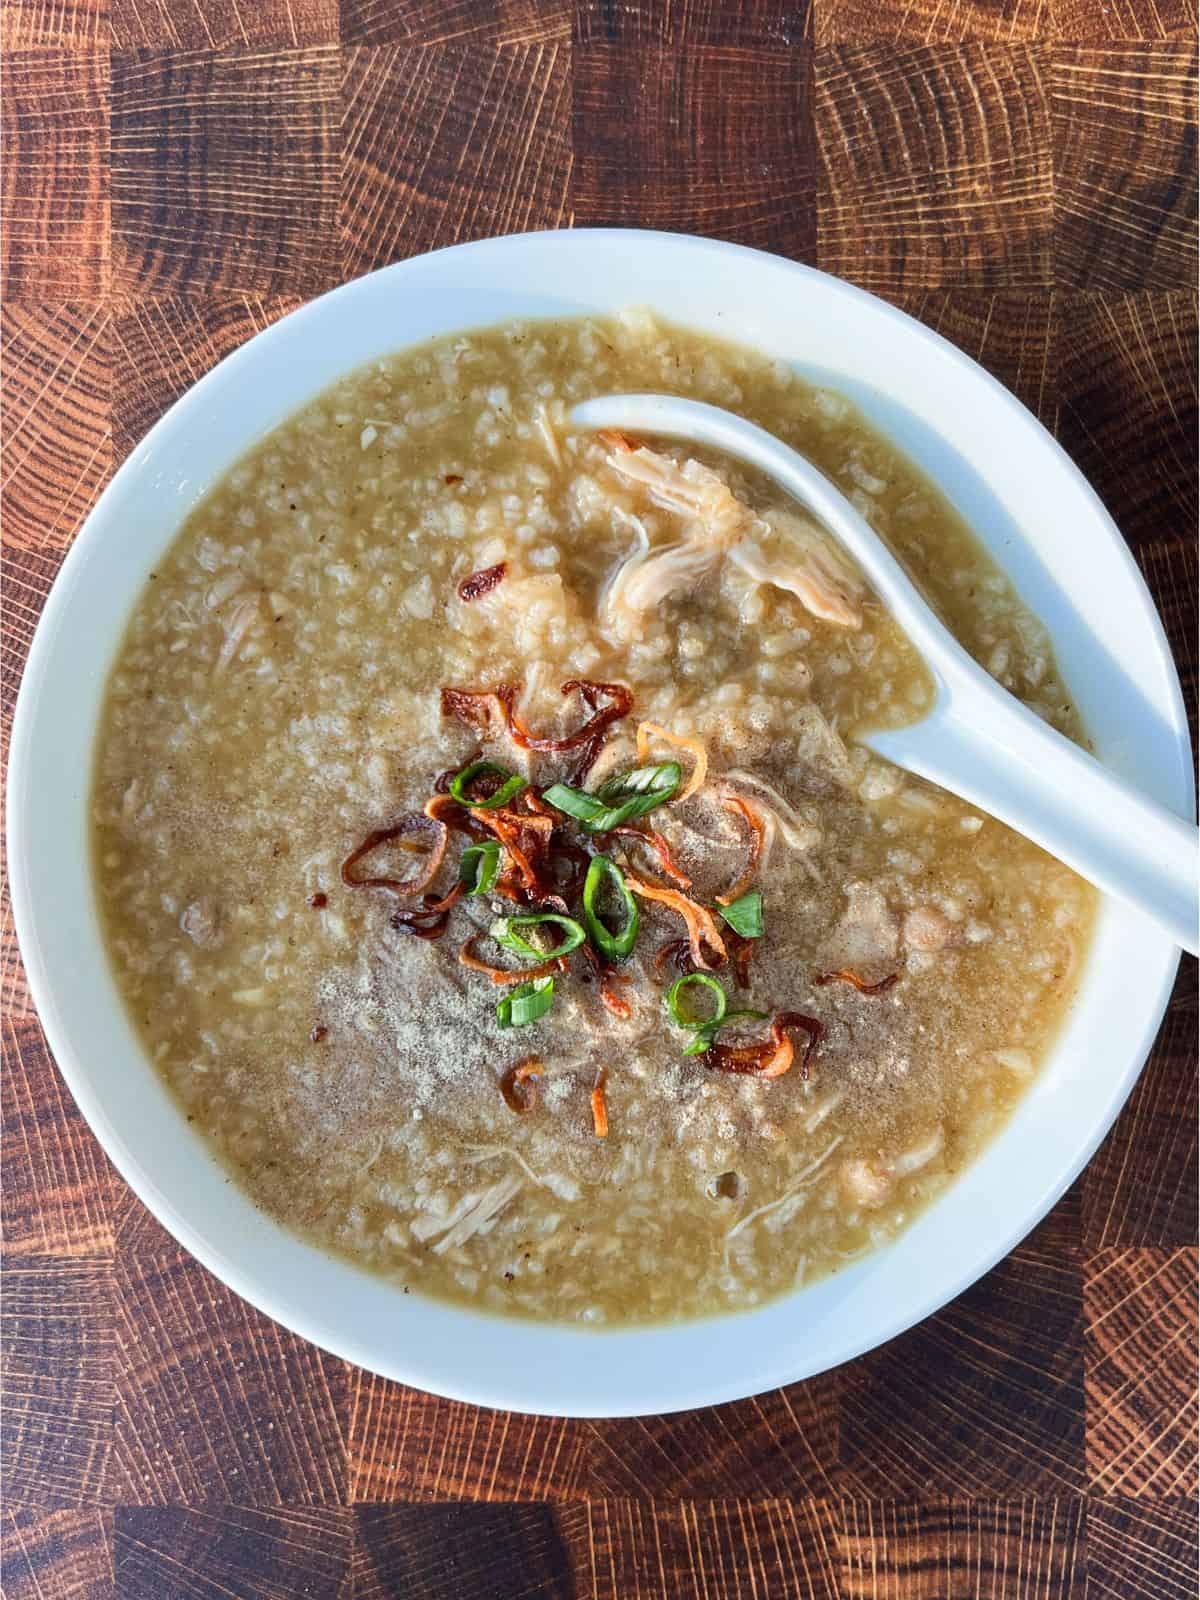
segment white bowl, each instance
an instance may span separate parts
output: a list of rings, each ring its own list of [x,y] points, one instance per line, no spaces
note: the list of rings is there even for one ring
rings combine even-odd
[[[1175,810],[1191,814],[1189,746],[1179,686],[1160,624],[1133,560],[1095,495],[1034,417],[959,351],[883,302],[818,272],[733,245],[661,234],[615,230],[545,233],[459,246],[366,276],[308,305],[250,341],[188,392],[135,450],[100,499],[70,552],[43,612],[21,689],[13,735],[9,811],[13,906],[30,984],[56,1060],[87,1120],[123,1177],[169,1231],[223,1281],[270,1316],[333,1353],[386,1376],[457,1399],[525,1411],[595,1417],[656,1413],[735,1399],[817,1373],[888,1340],[958,1294],[1014,1246],[1075,1178],[1128,1097],[1164,1011],[1178,954],[1147,920],[1111,905],[1104,908],[1081,995],[1054,1055],[1000,1138],[899,1241],[832,1278],[728,1322],[603,1331],[505,1321],[398,1291],[300,1241],[261,1215],[215,1164],[147,1062],[118,997],[104,953],[89,870],[87,803],[94,737],[107,674],[135,597],[188,511],[251,443],[356,364],[442,332],[517,317],[609,312],[645,304],[680,322],[754,345],[845,392],[941,485],[1053,632],[1061,665],[1104,760]]]

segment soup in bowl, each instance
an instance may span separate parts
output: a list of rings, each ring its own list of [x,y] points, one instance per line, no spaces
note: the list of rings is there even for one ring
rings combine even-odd
[[[920,659],[831,539],[768,481],[707,451],[572,428],[571,405],[596,394],[640,389],[683,394],[736,409],[811,456],[854,500],[977,659],[1041,715],[1102,754],[1121,696],[1159,695],[1160,722],[1146,727],[1164,799],[1177,779],[1178,703],[1154,617],[1100,508],[1036,424],[969,364],[887,307],[802,269],[699,241],[604,235],[503,241],[408,265],[328,297],[246,349],[243,429],[210,442],[205,474],[179,482],[189,406],[215,412],[226,364],[162,425],[174,462],[153,435],[112,493],[184,492],[156,514],[105,611],[108,636],[73,780],[94,876],[88,974],[138,1081],[220,1206],[168,1175],[166,1196],[129,1151],[142,1194],[237,1288],[340,1353],[441,1391],[544,1410],[648,1410],[726,1397],[825,1366],[911,1320],[991,1262],[1070,1178],[1126,1092],[1159,1013],[1173,958],[1142,928],[1135,993],[1066,1129],[1046,1107],[1079,1095],[1081,1046],[1106,1004],[1094,978],[1140,930],[1058,863],[984,814],[868,755],[855,734],[921,716],[936,691]],[[863,386],[925,395],[897,352],[949,372],[974,405],[941,435]],[[1080,675],[1104,606],[1139,606],[1144,661],[1113,668],[1103,701]],[[709,1318],[734,1312],[758,1351],[746,1379],[676,1367]],[[716,311],[718,264],[810,316],[812,332]],[[1092,595],[1062,600],[1073,548],[1041,539],[1057,494],[1098,545]],[[1035,523],[1016,483],[989,484],[984,437],[1002,421],[1022,444],[1045,512]],[[429,300],[391,339],[371,323],[372,298],[424,274]],[[640,251],[648,268],[636,306],[599,291],[606,251]],[[273,1290],[258,1278],[269,1238],[312,1278]],[[502,1338],[547,1340],[548,1370],[505,1370]],[[489,304],[479,291],[488,250],[528,287]],[[856,356],[838,373],[816,332],[826,300]],[[568,254],[596,271],[572,304],[548,286]],[[34,987],[76,1025],[87,999],[63,994],[47,965]],[[287,341],[311,354],[299,388],[279,393]],[[681,304],[654,281],[686,261],[697,281]],[[436,1353],[420,1348],[418,1321],[455,1333]],[[310,1297],[316,1281],[342,1286],[344,1313]],[[907,1293],[877,1298],[907,1252]],[[629,1340],[654,1357],[629,1374]]]

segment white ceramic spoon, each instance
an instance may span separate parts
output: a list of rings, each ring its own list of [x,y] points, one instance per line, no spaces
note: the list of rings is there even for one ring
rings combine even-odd
[[[1160,924],[1180,946],[1195,953],[1200,945],[1200,836],[1196,828],[1138,792],[1036,716],[983,670],[940,622],[903,569],[863,517],[818,468],[768,432],[717,406],[667,396],[622,394],[576,405],[570,417],[576,427],[668,436],[703,443],[749,463],[769,474],[839,539],[923,657],[937,685],[935,704],[924,718],[906,727],[861,735],[861,742],[884,758],[956,794],[1030,838],[1102,890],[1141,910]]]

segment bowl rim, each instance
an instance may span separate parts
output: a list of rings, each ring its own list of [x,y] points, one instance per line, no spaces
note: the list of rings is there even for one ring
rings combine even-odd
[[[1095,492],[1059,445],[1014,395],[955,346],[893,305],[814,268],[724,241],[638,229],[564,229],[474,241],[406,260],[337,287],[293,311],[239,346],[180,396],[118,468],[79,529],[45,602],[26,661],[14,716],[8,775],[7,814],[14,921],[30,987],[56,1066],[109,1158],[141,1201],[200,1263],[256,1308],[329,1352],[379,1374],[461,1401],[538,1414],[609,1417],[665,1412],[730,1401],[814,1375],[890,1340],[961,1294],[1026,1236],[1072,1183],[1108,1132],[1137,1079],[1166,1011],[1179,955],[1163,948],[1153,989],[1138,996],[1146,1016],[1125,1068],[1070,1160],[949,1289],[938,1285],[893,1318],[880,1320],[860,1341],[848,1340],[835,1359],[808,1367],[790,1346],[761,1361],[751,1383],[736,1375],[689,1393],[686,1385],[650,1405],[643,1394],[626,1405],[611,1395],[562,1399],[561,1388],[480,1367],[455,1379],[411,1350],[398,1362],[381,1359],[378,1344],[364,1343],[332,1314],[273,1294],[222,1249],[151,1178],[123,1129],[112,1122],[101,1094],[66,1034],[61,981],[45,962],[36,927],[35,865],[25,844],[24,780],[38,732],[36,706],[57,642],[56,622],[76,569],[91,557],[91,546],[110,509],[130,492],[149,452],[203,411],[211,395],[275,344],[304,336],[307,325],[383,278],[400,283],[414,269],[453,255],[494,257],[501,268],[528,249],[578,249],[581,236],[618,241],[632,249],[649,240],[689,255],[737,263],[746,257],[835,288],[847,306],[860,304],[903,325],[1033,427],[1089,504],[1124,565],[1160,657],[1166,701],[1158,705],[1174,741],[1177,771],[1168,776],[1177,808],[1192,814],[1190,743],[1182,693],[1164,629],[1135,560]],[[430,1301],[454,1318],[523,1330],[544,1330],[589,1348],[671,1336],[681,1327],[732,1327],[729,1315],[708,1323],[595,1330],[503,1319],[459,1306]],[[794,1294],[774,1303],[799,1304],[802,1297]]]

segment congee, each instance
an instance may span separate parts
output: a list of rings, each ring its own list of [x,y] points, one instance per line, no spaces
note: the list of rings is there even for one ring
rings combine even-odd
[[[1083,737],[1045,630],[937,490],[837,392],[804,383],[786,364],[636,312],[617,318],[525,322],[442,338],[354,371],[261,441],[197,504],[139,598],[111,676],[94,773],[95,874],[116,979],[154,1066],[237,1183],[286,1226],[407,1288],[514,1315],[610,1326],[746,1309],[835,1269],[902,1231],[1000,1129],[1052,1046],[1085,960],[1095,896],[1075,875],[993,819],[867,754],[856,734],[921,716],[934,690],[920,659],[834,543],[774,486],[730,460],[676,443],[574,430],[569,408],[594,394],[653,389],[732,407],[808,454],[864,512],[976,658],[1045,720]]]

